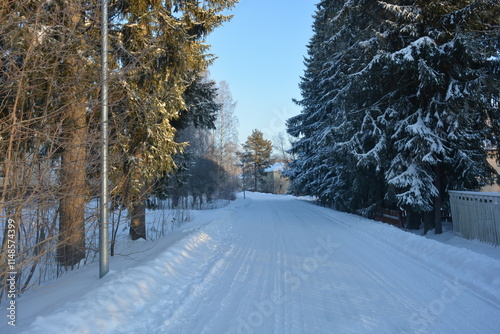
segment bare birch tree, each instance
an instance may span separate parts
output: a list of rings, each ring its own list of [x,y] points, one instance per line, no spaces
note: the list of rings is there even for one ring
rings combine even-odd
[[[235,114],[235,110],[237,102],[233,100],[230,90],[229,84],[225,81],[221,81],[218,85],[218,95],[216,100],[222,106],[215,122],[215,128],[212,132],[212,145],[211,156],[214,161],[228,172],[234,175],[239,172],[238,164],[239,160],[237,156],[238,146],[238,133],[237,129],[238,123],[238,119]]]

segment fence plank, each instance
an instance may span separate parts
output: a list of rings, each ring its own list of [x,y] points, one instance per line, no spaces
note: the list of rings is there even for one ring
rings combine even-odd
[[[401,228],[403,228],[405,224],[405,218],[402,213],[401,211],[396,210],[392,210],[383,208],[379,208],[374,218],[375,220],[390,224],[391,225]]]
[[[500,193],[488,193],[457,191],[449,191],[451,210],[453,222],[453,228],[456,234],[467,239],[476,239],[497,245],[500,245]]]

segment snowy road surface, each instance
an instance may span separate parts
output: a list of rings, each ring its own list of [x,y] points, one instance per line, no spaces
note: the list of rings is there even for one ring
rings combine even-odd
[[[336,212],[290,196],[248,194],[246,199],[239,199],[223,209],[207,213],[208,221],[185,229],[164,245],[160,242],[156,247],[164,247],[143,261],[122,270],[112,272],[100,281],[92,277],[93,282],[88,290],[66,298],[63,304],[46,308],[30,319],[19,319],[18,328],[28,333],[327,333],[500,333],[500,260],[417,236],[386,225],[355,216]],[[21,311],[24,300],[19,301]]]

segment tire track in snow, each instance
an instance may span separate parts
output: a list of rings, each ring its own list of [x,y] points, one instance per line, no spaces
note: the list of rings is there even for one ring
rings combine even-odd
[[[381,247],[405,257],[408,261],[424,270],[430,271],[441,277],[443,281],[453,281],[493,306],[500,309],[500,272],[500,264],[495,260],[474,252],[448,245],[444,245],[437,241],[425,239],[425,249],[412,248],[409,244],[413,244],[417,247],[422,245],[422,237],[401,230],[383,223],[373,221],[366,218],[344,213],[338,212],[313,205],[309,210],[335,222],[370,240]],[[484,266],[473,264],[471,259],[475,259],[476,263],[481,263],[484,258],[491,264],[490,270],[497,273],[497,279],[491,279],[477,276],[477,273],[484,271]],[[451,257],[442,256],[438,250],[457,253],[452,264],[445,262]],[[347,218],[359,228],[354,229],[339,216]],[[466,259],[467,265],[459,269],[455,266]],[[369,224],[370,230],[360,228],[363,224]],[[466,275],[457,276],[457,272],[463,274],[462,269],[467,271]],[[402,238],[407,242],[401,242]],[[491,289],[491,283],[495,285]]]
[[[422,255],[418,253],[419,249],[413,249],[408,244],[401,242],[401,239],[412,239],[422,243],[430,244],[437,249],[444,248],[448,249],[453,246],[444,245],[432,240],[428,240],[381,223],[372,221],[364,218],[312,205],[309,205],[308,211],[319,215],[346,231],[363,239],[367,245],[372,244],[376,245],[379,253],[384,249],[388,259],[402,259],[393,272],[397,274],[404,270],[408,271],[403,275],[413,277],[412,281],[401,281],[396,283],[377,270],[374,264],[379,263],[378,267],[386,266],[383,262],[367,253],[370,260],[366,262],[366,274],[381,281],[381,286],[390,286],[396,284],[396,291],[405,291],[411,295],[412,289],[408,289],[416,283],[417,289],[422,289],[422,294],[416,296],[413,292],[413,299],[402,298],[390,288],[387,292],[401,301],[401,305],[409,305],[408,319],[410,323],[425,323],[429,325],[434,324],[437,320],[437,316],[445,312],[451,302],[459,304],[465,310],[469,309],[477,314],[477,310],[472,310],[469,306],[476,298],[488,303],[500,313],[500,305],[496,296],[498,289],[488,289],[477,285],[475,281],[466,277],[457,276],[457,271],[447,267],[447,263],[440,263],[440,254],[436,252],[437,258],[433,259],[427,251]],[[455,326],[462,331],[468,327],[470,331],[474,331],[470,323],[470,317],[459,317],[454,317]],[[362,254],[350,258],[351,263],[359,262]],[[427,273],[432,273],[435,277],[430,282]],[[492,333],[497,332],[494,325],[490,329]],[[469,254],[473,256],[483,257],[478,254]],[[454,294],[461,295],[460,301]],[[433,332],[426,329],[421,333]],[[412,265],[420,269],[414,271]],[[409,333],[415,331],[414,325]],[[488,317],[482,317],[487,323]],[[466,251],[466,255],[472,252]]]
[[[496,291],[490,291],[491,300],[480,294],[485,288],[497,286],[494,279],[469,286],[458,285],[457,294],[450,293],[454,287],[447,285],[461,267],[453,262],[441,268],[426,258],[434,248],[445,252],[437,258],[446,259],[457,249],[444,245],[440,246],[427,240],[354,216],[336,212],[285,196],[248,194],[247,200],[240,199],[218,214],[212,222],[194,230],[147,263],[110,276],[102,285],[74,301],[66,303],[61,310],[35,321],[28,333],[245,333],[468,333],[472,332],[495,333],[500,327],[499,308],[495,302]],[[460,282],[470,282],[470,269],[482,267],[466,264]],[[416,255],[407,247],[417,247],[425,252]],[[471,291],[476,285],[483,290]],[[438,310],[439,317],[431,312]]]

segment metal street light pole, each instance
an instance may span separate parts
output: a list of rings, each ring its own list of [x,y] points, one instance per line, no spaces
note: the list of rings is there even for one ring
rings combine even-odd
[[[100,212],[99,235],[99,250],[100,278],[107,274],[109,270],[108,239],[108,56],[108,7],[107,0],[102,0],[102,7],[101,30],[102,39],[101,54],[101,116],[101,185]]]

